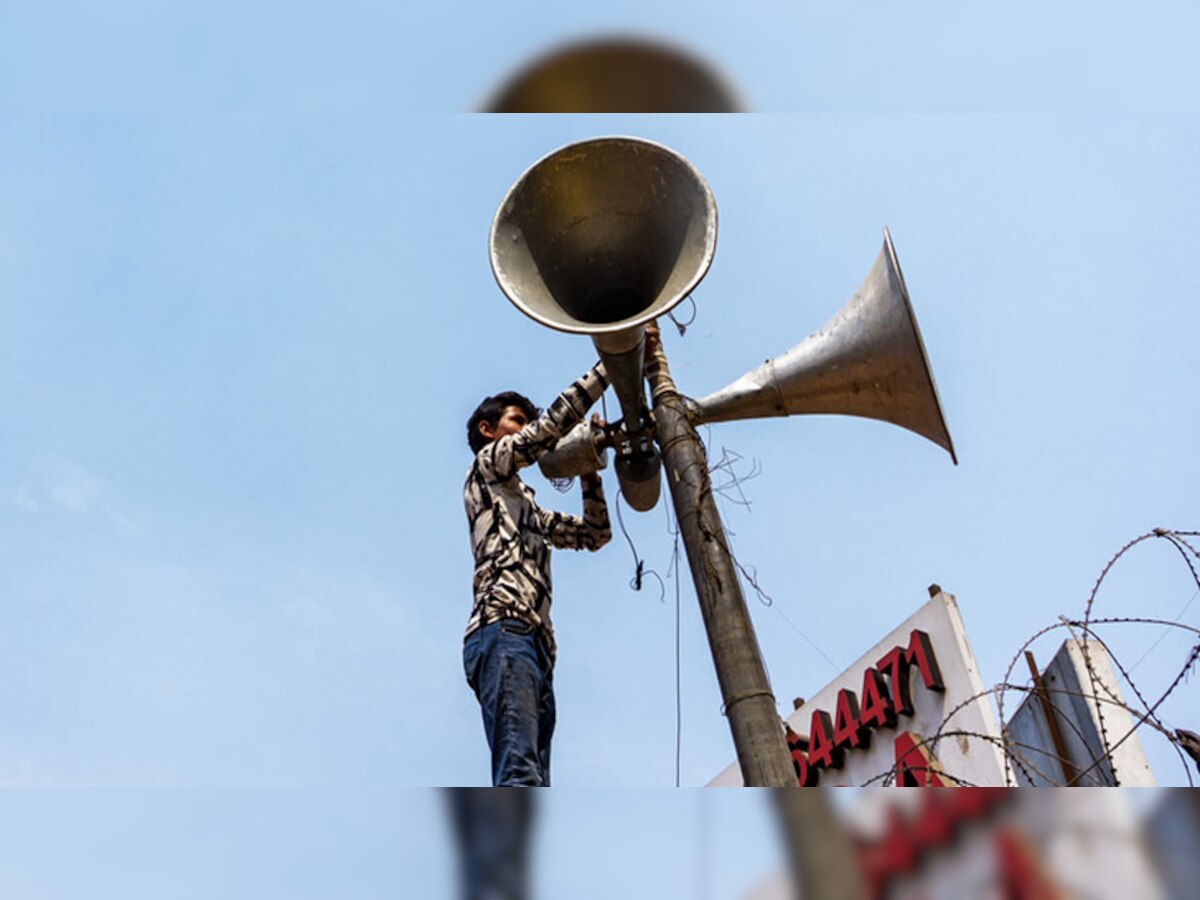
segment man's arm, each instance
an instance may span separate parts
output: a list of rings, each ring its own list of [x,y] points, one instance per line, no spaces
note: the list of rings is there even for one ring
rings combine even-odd
[[[519,469],[533,464],[542,453],[554,447],[560,438],[585,416],[587,411],[599,398],[608,384],[602,363],[597,363],[593,368],[579,378],[558,397],[539,418],[527,425],[515,434],[499,438],[480,450],[478,458],[485,475],[500,481],[507,480]]]
[[[538,508],[539,519],[545,534],[555,548],[597,550],[609,542],[612,534],[601,478],[598,474],[593,473],[581,476],[583,503],[583,516],[579,517],[559,512],[554,512]]]

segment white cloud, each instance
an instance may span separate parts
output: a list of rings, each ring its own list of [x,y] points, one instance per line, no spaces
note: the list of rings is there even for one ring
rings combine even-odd
[[[29,515],[45,511],[76,517],[95,517],[123,532],[130,533],[138,530],[138,517],[122,499],[112,484],[81,465],[57,456],[48,456],[34,462],[29,466],[30,472],[24,482],[17,487],[11,498],[12,503]]]
[[[106,492],[103,482],[79,466],[61,459],[56,459],[51,462],[48,488],[50,501],[58,509],[75,515],[86,515],[93,511]]]

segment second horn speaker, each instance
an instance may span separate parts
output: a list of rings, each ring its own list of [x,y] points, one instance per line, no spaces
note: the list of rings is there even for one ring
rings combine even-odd
[[[785,353],[766,362],[725,387],[700,400],[689,402],[689,417],[695,424],[739,419],[808,414],[843,414],[882,420],[913,431],[945,449],[957,465],[957,459],[890,234],[885,227],[883,247],[869,275],[851,299],[821,329]]]

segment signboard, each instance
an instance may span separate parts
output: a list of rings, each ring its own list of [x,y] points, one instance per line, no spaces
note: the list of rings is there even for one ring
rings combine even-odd
[[[1091,640],[1086,658],[1080,640],[1067,640],[1041,675],[1044,694],[1027,694],[1007,724],[1008,734],[1020,753],[1021,763],[1013,767],[1018,786],[1110,786],[1118,784],[1131,787],[1154,786],[1155,782],[1131,716],[1123,703],[1116,676],[1103,644]],[[1111,752],[1106,755],[1103,735],[1107,728]],[[1088,669],[1089,660],[1097,685],[1093,688]],[[1092,693],[1100,693],[1099,709]],[[1061,745],[1061,752],[1055,748],[1056,739]]]
[[[1003,785],[1005,768],[995,717],[983,688],[954,597],[939,590],[922,607],[787,718],[788,742],[800,784],[831,786],[881,784],[884,773],[895,772],[891,783],[916,786]],[[736,761],[714,778],[709,786],[740,786],[744,782]],[[941,729],[942,738],[934,744],[930,741]]]

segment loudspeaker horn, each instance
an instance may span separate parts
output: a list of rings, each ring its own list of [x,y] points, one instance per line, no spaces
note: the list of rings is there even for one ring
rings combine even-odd
[[[882,420],[913,431],[947,450],[956,466],[957,460],[926,354],[889,231],[884,229],[884,245],[867,279],[849,301],[820,330],[780,356],[767,361],[724,388],[700,400],[688,402],[689,418],[696,424],[751,418],[812,414],[845,414]]]
[[[690,293],[707,273],[715,251],[717,224],[715,201],[706,182],[686,158],[659,144],[632,137],[602,137],[565,145],[534,164],[512,185],[493,219],[489,244],[492,269],[501,290],[520,311],[541,324],[560,331],[591,336],[622,408],[623,434],[616,439],[617,471],[626,500],[636,509],[647,510],[657,503],[661,461],[650,435],[643,380],[644,324],[670,311]]]

